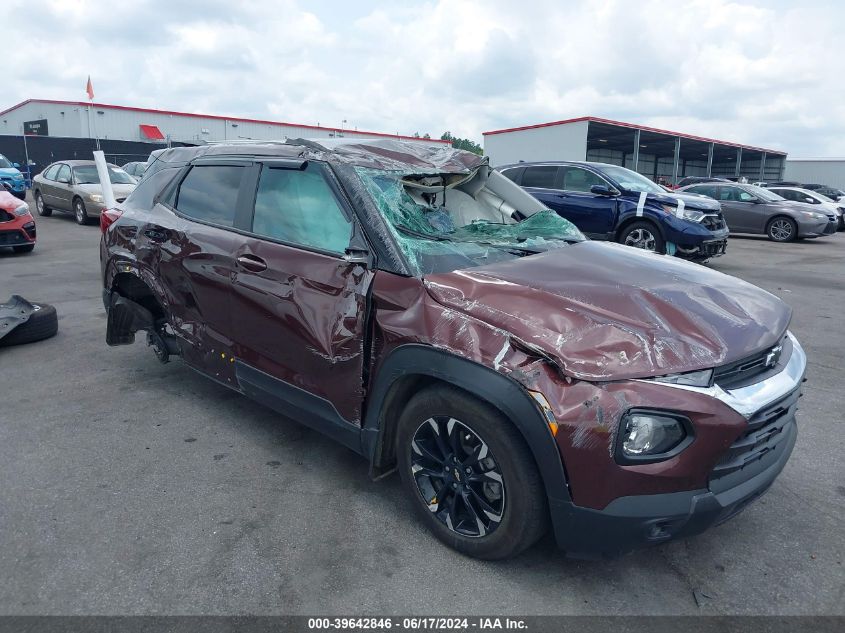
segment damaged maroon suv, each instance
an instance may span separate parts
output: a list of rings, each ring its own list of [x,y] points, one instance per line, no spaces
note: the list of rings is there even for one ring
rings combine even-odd
[[[608,556],[694,534],[730,518],[769,488],[791,454],[797,434],[795,412],[806,363],[804,351],[787,329],[792,311],[778,298],[741,280],[675,259],[616,244],[593,242],[473,154],[430,144],[339,140],[173,148],[160,154],[130,198],[102,216],[101,256],[109,345],[130,344],[140,330],[162,362],[175,355],[208,377],[332,437],[368,459],[373,478],[397,470],[421,520],[445,543],[470,555],[488,559],[512,556],[533,544],[550,526],[560,546],[573,556]]]

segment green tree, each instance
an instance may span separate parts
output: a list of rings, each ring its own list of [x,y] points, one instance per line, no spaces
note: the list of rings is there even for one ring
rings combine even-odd
[[[472,152],[479,155],[483,155],[483,149],[479,144],[469,139],[461,138],[452,136],[451,132],[447,131],[441,136],[441,140],[451,141],[452,147]]]

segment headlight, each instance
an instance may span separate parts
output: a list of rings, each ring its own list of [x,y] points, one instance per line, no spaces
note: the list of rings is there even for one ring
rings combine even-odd
[[[693,209],[684,208],[679,214],[678,211],[678,207],[669,205],[661,204],[662,209],[667,213],[677,217],[695,222],[699,222],[704,218],[705,214],[704,212]]]
[[[15,180],[23,180],[24,178],[24,177],[22,173],[18,173],[16,174],[15,174],[11,177]]]
[[[90,194],[90,199],[94,202],[98,203],[102,203],[104,199],[102,195],[96,194]]]
[[[13,212],[15,216],[20,217],[29,214],[29,209],[28,204],[24,203],[19,206],[15,208]]]
[[[663,460],[673,456],[685,448],[692,440],[692,428],[688,419],[671,413],[646,410],[631,410],[622,417],[616,458],[622,463],[645,463]]]
[[[675,374],[653,378],[654,381],[672,384],[681,385],[701,387],[709,387],[711,384],[713,373],[712,369],[698,371],[679,374]]]
[[[812,220],[827,220],[827,216],[813,211],[801,211],[801,214],[808,218]]]

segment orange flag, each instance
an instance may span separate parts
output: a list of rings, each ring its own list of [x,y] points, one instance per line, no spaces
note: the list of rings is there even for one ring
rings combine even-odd
[[[89,99],[93,101],[94,97],[93,85],[92,84],[91,79],[89,74],[86,87],[86,91],[88,95]]]

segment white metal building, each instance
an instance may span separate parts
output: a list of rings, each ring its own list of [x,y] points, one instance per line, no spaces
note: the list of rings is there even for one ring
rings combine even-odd
[[[369,132],[320,126],[296,124],[274,121],[200,114],[85,102],[30,99],[0,112],[0,135],[20,135],[24,133],[58,137],[110,139],[164,143],[170,141],[194,143],[204,141],[220,141],[245,139],[280,140],[287,138],[328,138],[332,137],[397,138],[438,145],[450,143],[439,139],[424,139],[396,134]]]
[[[654,180],[676,183],[684,176],[746,177],[751,181],[781,179],[787,154],[781,151],[713,139],[594,117],[581,117],[573,119],[492,131],[484,132],[484,150],[494,166],[522,161],[584,160],[617,164],[634,170]]]
[[[800,158],[787,160],[784,176],[784,180],[795,181],[806,184],[822,184],[845,190],[845,158]]]

